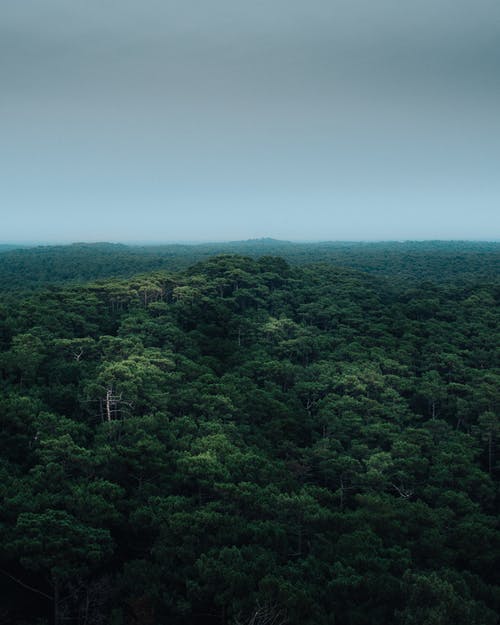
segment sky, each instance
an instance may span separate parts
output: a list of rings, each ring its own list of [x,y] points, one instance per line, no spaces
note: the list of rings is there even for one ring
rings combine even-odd
[[[0,242],[141,241],[216,241],[268,237],[293,240],[500,239],[500,0],[117,0],[5,0],[0,6]]]

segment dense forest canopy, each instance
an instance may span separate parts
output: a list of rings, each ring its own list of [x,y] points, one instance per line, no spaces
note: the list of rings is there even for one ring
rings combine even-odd
[[[0,358],[1,622],[23,625],[101,624],[122,625],[495,625],[500,611],[499,449],[499,313],[498,244],[423,244],[297,245],[265,242],[243,244],[245,255],[231,253],[210,257],[210,248],[145,248],[104,245],[5,251],[0,258]],[[266,253],[272,245],[281,247],[277,256]]]
[[[295,243],[270,239],[257,239],[247,241],[190,245],[177,244],[140,246],[107,243],[28,247],[23,249],[7,249],[0,256],[0,290],[19,288],[31,288],[46,284],[74,282],[117,276],[127,277],[137,273],[160,270],[181,270],[218,254],[242,254],[255,258],[270,255],[282,257],[294,266],[320,262],[325,262],[338,266],[348,267],[400,280],[429,279],[436,281],[460,280],[490,277],[500,271],[500,242],[457,242],[451,241],[356,243],[343,242]]]

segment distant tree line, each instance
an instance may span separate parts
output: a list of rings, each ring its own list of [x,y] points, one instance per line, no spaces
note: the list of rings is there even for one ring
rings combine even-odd
[[[127,277],[140,273],[161,270],[178,271],[218,254],[242,254],[255,258],[272,255],[281,257],[294,266],[321,262],[385,276],[403,283],[417,280],[475,282],[480,279],[490,279],[500,272],[500,242],[456,242],[450,241],[357,243],[337,242],[313,243],[295,243],[270,239],[259,239],[229,243],[187,245],[181,244],[134,246],[107,243],[28,247],[13,250],[8,246],[0,246],[0,291],[30,289],[50,284],[79,283],[100,278]]]

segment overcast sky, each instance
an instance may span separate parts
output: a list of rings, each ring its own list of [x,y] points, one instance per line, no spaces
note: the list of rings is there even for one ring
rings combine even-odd
[[[296,240],[435,239],[500,239],[500,0],[15,0],[3,0],[0,9],[0,241],[119,241],[228,240],[267,236]]]

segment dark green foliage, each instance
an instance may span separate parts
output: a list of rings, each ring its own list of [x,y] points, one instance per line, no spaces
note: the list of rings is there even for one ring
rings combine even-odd
[[[215,624],[366,625],[495,625],[500,610],[498,499],[499,461],[498,279],[492,271],[495,253],[489,249],[429,246],[419,275],[436,278],[426,282],[391,280],[330,264],[295,266],[265,253],[273,242],[260,242],[251,249],[259,259],[234,255],[217,256],[179,273],[157,272],[132,278],[39,289],[30,294],[5,293],[0,304],[0,481],[1,597],[6,623],[153,625]],[[128,247],[95,249],[94,264],[106,253],[119,273],[145,268],[132,262]],[[395,243],[384,250],[388,273],[406,264]],[[464,281],[436,279],[437,266],[453,252],[457,266],[446,270]],[[377,246],[368,247],[365,269],[375,270]],[[82,277],[96,276],[95,265],[87,265]],[[72,249],[83,263],[87,247]],[[480,252],[484,257],[469,264],[463,259]],[[336,253],[352,254],[353,248],[338,246]],[[318,246],[315,261],[327,252]]]
[[[451,242],[439,241],[417,242],[371,242],[359,243],[343,242],[295,243],[270,239],[256,239],[245,241],[191,245],[183,244],[170,244],[142,246],[104,243],[30,247],[0,246],[0,291],[31,288],[57,283],[76,282],[118,276],[130,276],[137,273],[160,270],[184,270],[196,262],[203,261],[220,254],[243,254],[267,263],[268,275],[263,277],[268,286],[278,286],[280,282],[278,266],[286,261],[294,265],[300,265],[321,262],[391,277],[392,281],[425,280],[441,282],[455,280],[477,282],[478,278],[488,279],[500,270],[500,244],[496,242]],[[420,302],[413,312],[418,313],[418,306],[427,313],[434,300],[430,296]]]

